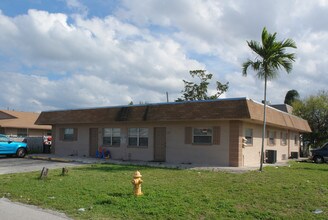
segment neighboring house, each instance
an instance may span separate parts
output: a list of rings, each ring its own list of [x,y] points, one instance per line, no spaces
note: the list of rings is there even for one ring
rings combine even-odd
[[[11,137],[20,137],[18,138],[24,137],[31,136],[29,137],[38,136],[42,136],[51,134],[51,126],[47,125],[35,125],[35,120],[39,117],[40,113],[26,112],[13,111],[5,110],[0,110],[0,134],[4,134]]]
[[[53,144],[52,149],[54,154],[63,155],[94,156],[98,146],[108,147],[113,159],[151,161],[164,161],[172,163],[187,163],[208,165],[241,167],[242,166],[257,166],[260,161],[261,138],[263,122],[263,105],[247,98],[236,98],[234,99],[222,99],[207,101],[198,101],[137,105],[88,109],[70,110],[42,112],[36,123],[40,125],[52,125]],[[293,153],[299,152],[299,142],[300,133],[312,132],[306,120],[268,106],[267,111],[267,133],[265,143],[265,150],[276,150],[278,162],[287,159]],[[242,141],[245,136],[247,140],[247,146],[243,147]]]

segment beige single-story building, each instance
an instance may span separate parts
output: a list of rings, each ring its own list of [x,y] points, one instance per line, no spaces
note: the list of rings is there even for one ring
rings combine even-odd
[[[9,110],[0,110],[0,134],[4,134],[11,137],[16,137],[20,138],[27,137],[42,136],[51,135],[51,130],[52,130],[51,126],[47,125],[36,125],[35,122],[39,116],[40,114],[39,113],[29,112],[24,112]]]
[[[112,159],[151,161],[165,161],[171,163],[181,163],[239,167],[246,166],[257,166],[260,162],[260,158],[263,116],[263,104],[259,103],[247,98],[235,98],[233,99],[222,99],[207,101],[196,101],[108,107],[89,109],[69,110],[42,112],[35,123],[39,125],[52,125],[53,144],[52,149],[54,154],[59,155],[95,156],[98,146],[106,147],[110,151]],[[267,131],[265,143],[265,150],[275,151],[276,162],[287,160],[291,155],[299,152],[300,140],[299,142],[300,133],[311,132],[307,121],[283,111],[267,106]],[[243,146],[243,138],[246,138],[247,145]]]

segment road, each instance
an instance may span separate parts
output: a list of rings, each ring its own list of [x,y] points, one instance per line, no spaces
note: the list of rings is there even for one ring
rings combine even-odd
[[[36,160],[21,158],[12,158],[0,157],[0,174],[19,173],[25,172],[40,171],[41,173],[42,168],[45,167],[49,169],[61,168],[66,167],[79,166],[82,164],[74,163],[69,163],[59,162],[40,160]]]

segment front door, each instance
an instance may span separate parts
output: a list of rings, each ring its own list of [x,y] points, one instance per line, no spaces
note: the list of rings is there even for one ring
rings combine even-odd
[[[91,157],[95,157],[96,156],[96,152],[98,148],[98,128],[90,128],[89,131],[89,154]]]
[[[159,161],[163,162],[166,161],[166,128],[164,127],[155,127],[154,130],[154,161]]]

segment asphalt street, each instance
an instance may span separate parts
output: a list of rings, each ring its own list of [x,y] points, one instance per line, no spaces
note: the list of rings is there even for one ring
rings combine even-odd
[[[59,168],[76,166],[80,166],[82,164],[76,163],[70,163],[58,162],[42,160],[36,160],[21,158],[12,158],[0,157],[0,174],[19,173],[25,172],[40,171],[41,173],[42,168],[45,167],[49,169],[54,169]]]

